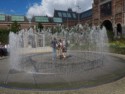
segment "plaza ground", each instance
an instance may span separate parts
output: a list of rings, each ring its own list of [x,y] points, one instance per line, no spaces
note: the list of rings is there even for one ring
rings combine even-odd
[[[95,87],[89,88],[85,88],[77,90],[65,91],[41,91],[27,90],[20,90],[10,89],[4,88],[0,88],[0,94],[125,94],[125,77],[115,82],[102,85]]]
[[[49,91],[33,90],[24,90],[16,89],[0,87],[0,94],[125,94],[125,77],[122,78],[116,81],[109,83],[93,87],[87,88],[81,88],[76,90],[72,90],[56,91]],[[122,58],[125,59],[125,56],[123,55],[117,55],[117,56]],[[1,58],[1,59],[5,59],[3,58],[5,57]]]

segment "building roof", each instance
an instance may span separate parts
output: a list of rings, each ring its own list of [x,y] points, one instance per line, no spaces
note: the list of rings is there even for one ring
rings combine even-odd
[[[69,20],[78,20],[78,16],[80,20],[90,17],[92,17],[92,9],[90,9],[81,13],[74,12],[70,9],[68,9],[68,11],[59,10],[55,10],[54,13],[54,17],[61,17],[64,21],[68,19]]]
[[[63,21],[68,20],[66,19],[70,20],[74,20],[78,19],[78,15],[75,11],[74,13],[71,9],[68,9],[68,11],[59,10],[55,10],[54,13],[54,17],[59,17],[63,19]]]
[[[36,22],[49,23],[62,23],[62,21],[63,23],[62,18],[58,17],[54,17],[42,16],[35,16],[33,17],[31,22]]]
[[[62,18],[56,17],[54,17],[52,18],[54,23],[62,23],[63,22]]]
[[[89,18],[87,17],[92,17],[92,9],[90,9],[81,13],[80,12],[80,17],[81,21],[83,19]]]
[[[15,21],[22,22],[28,22],[28,20],[26,16],[22,15],[12,15],[0,14],[0,22],[11,22]]]

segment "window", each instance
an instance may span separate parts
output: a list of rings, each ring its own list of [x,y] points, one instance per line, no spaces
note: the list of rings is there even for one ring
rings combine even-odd
[[[76,18],[76,14],[74,12],[73,14],[73,18]]]
[[[64,11],[63,13],[63,17],[67,17],[67,15]]]
[[[62,17],[62,13],[60,12],[58,12],[58,16],[61,17]]]
[[[81,17],[84,18],[88,17],[92,15],[92,11],[86,11],[88,12],[84,12]]]
[[[112,4],[113,3],[109,2],[107,3],[106,3],[100,6],[100,10],[101,16],[107,16],[112,15]]]
[[[24,16],[11,16],[11,21],[24,21]]]
[[[0,21],[5,21],[5,15],[0,15]]]
[[[62,23],[62,18],[53,18],[53,22],[60,23]]]
[[[71,18],[71,14],[69,13],[67,13],[67,15],[70,19]]]
[[[35,21],[38,22],[49,22],[48,17],[38,16],[36,18],[35,16]]]
[[[99,0],[94,0],[94,3],[95,5],[99,3]]]

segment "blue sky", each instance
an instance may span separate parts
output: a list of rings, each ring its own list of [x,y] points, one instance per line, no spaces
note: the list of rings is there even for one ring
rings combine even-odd
[[[53,16],[54,9],[63,10],[67,10],[68,8],[72,8],[72,10],[78,12],[82,12],[86,10],[91,8],[92,6],[92,4],[93,0],[0,0],[0,15],[1,13],[3,14],[18,15],[26,15],[28,17],[39,16],[43,16],[47,15],[49,16]],[[79,10],[77,9],[79,8],[75,7],[79,5],[80,6],[80,10]]]
[[[41,2],[41,0],[1,0],[0,3],[0,13],[8,14],[12,14],[25,15],[27,12],[30,6],[31,6],[35,3],[40,4]]]

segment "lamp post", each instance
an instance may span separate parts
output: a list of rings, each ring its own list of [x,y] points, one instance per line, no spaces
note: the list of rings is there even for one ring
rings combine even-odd
[[[29,29],[31,26],[31,21],[32,17],[27,17],[29,22]]]
[[[68,27],[68,0],[66,0],[67,6],[67,29]]]
[[[78,25],[80,23],[79,19],[80,19],[79,15],[80,16],[79,14],[79,10],[81,9],[79,5],[75,6],[78,8]]]

